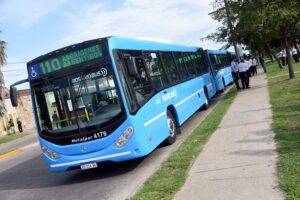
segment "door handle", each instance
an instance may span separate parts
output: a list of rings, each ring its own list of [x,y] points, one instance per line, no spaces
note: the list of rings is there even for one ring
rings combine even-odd
[[[169,92],[165,91],[162,93],[166,94]]]

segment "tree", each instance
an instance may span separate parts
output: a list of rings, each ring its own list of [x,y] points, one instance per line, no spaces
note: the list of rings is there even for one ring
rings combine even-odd
[[[0,116],[3,116],[6,110],[5,108],[4,101],[5,90],[4,81],[2,70],[2,66],[6,63],[6,42],[2,40],[0,40]],[[1,34],[1,30],[0,32]]]
[[[227,41],[230,45],[234,41],[245,45],[252,51],[260,54],[266,52],[277,60],[279,67],[282,67],[279,59],[275,55],[273,49],[277,50],[282,49],[282,43],[287,53],[287,60],[290,78],[295,77],[294,73],[292,61],[290,53],[292,41],[299,41],[300,2],[295,0],[226,0],[226,10],[224,8],[224,0],[214,0],[212,5],[215,10],[211,15],[213,19],[219,21],[222,25],[217,30],[217,32],[210,34],[207,38],[222,42]],[[229,19],[233,25],[233,32],[232,32],[225,21]],[[231,17],[227,18],[225,11],[229,10]]]

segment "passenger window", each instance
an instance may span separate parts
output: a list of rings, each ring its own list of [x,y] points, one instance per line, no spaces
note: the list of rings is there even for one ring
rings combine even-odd
[[[182,54],[179,52],[177,52],[172,55],[174,55],[175,63],[182,79],[183,80],[187,79],[189,77],[188,74],[185,63],[184,64],[184,60]]]
[[[193,64],[192,59],[189,54],[190,53],[183,53],[183,58],[188,70],[189,74],[193,76],[197,75],[196,74],[196,71],[194,67],[194,62]]]
[[[161,53],[161,57],[163,65],[166,71],[166,73],[170,79],[172,83],[175,83],[179,81],[180,79],[179,80],[179,75],[176,68],[175,64],[173,60],[172,54],[170,53]]]
[[[142,58],[136,58],[135,62],[136,62],[137,71],[138,73],[134,75],[129,75],[129,78],[134,91],[135,96],[137,101],[140,106],[144,104],[152,95],[154,92],[154,88],[153,88],[149,77],[147,74],[147,72],[146,67]]]
[[[152,81],[156,89],[160,90],[168,85],[168,81],[166,77],[165,73],[159,60],[158,55],[157,53],[147,53],[149,54],[145,54],[144,59],[147,70]]]

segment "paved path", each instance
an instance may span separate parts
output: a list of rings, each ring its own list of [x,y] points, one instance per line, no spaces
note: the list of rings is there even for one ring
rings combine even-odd
[[[239,93],[222,121],[218,130],[213,134],[200,155],[196,160],[191,169],[186,183],[176,195],[174,199],[181,200],[191,199],[200,200],[279,200],[284,198],[278,187],[278,183],[276,175],[276,159],[275,145],[273,139],[274,134],[271,130],[271,113],[266,79],[264,73],[252,78],[251,89],[239,92]]]

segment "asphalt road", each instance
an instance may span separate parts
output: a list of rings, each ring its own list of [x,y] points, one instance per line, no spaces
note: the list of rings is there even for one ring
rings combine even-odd
[[[176,150],[181,143],[200,123],[215,105],[217,100],[212,100],[209,110],[198,112],[192,116],[182,127],[182,133],[178,137],[176,143],[170,146],[163,146],[158,148],[151,154],[145,158],[117,164],[107,164],[95,169],[84,171],[79,170],[62,173],[50,173],[40,156],[41,152],[40,147],[35,143],[23,149],[21,154],[4,160],[0,160],[0,200],[54,200],[61,199],[65,200],[84,199],[88,200],[115,199],[121,200],[126,199],[133,195],[142,184],[158,169],[162,162],[168,158],[172,152]]]

